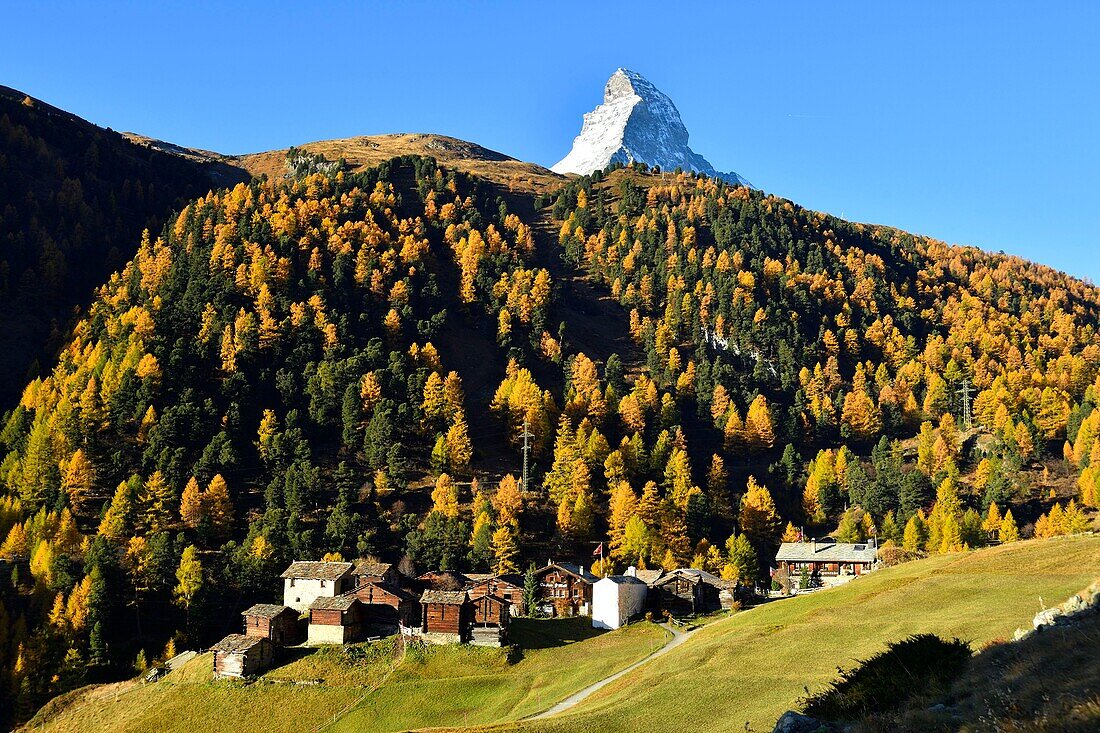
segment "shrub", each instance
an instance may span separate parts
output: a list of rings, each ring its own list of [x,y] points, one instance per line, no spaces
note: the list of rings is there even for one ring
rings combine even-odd
[[[840,670],[840,678],[824,691],[806,698],[803,709],[807,715],[828,720],[852,720],[865,715],[896,710],[906,701],[916,695],[943,691],[962,673],[972,655],[969,644],[958,639],[947,641],[933,634],[919,634],[889,645],[885,651],[878,653],[851,670]]]

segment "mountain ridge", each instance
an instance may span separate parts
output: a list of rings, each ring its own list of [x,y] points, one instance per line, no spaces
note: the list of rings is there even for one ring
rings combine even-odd
[[[554,172],[586,175],[615,163],[627,164],[641,162],[670,171],[679,168],[720,178],[731,184],[753,186],[736,172],[720,172],[708,161],[688,146],[688,132],[673,101],[639,73],[620,67],[611,76],[605,86],[603,103],[584,115],[582,129],[569,153],[551,168]]]

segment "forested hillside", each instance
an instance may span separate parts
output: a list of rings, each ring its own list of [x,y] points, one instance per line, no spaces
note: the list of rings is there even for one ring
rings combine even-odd
[[[1070,497],[1077,469],[1099,454],[1097,289],[1046,268],[807,211],[779,198],[694,175],[622,169],[572,181],[552,197],[517,191],[441,167],[432,158],[400,157],[364,173],[292,150],[295,177],[241,185],[193,199],[165,226],[135,237],[136,255],[104,284],[49,374],[28,384],[1,431],[0,557],[9,563],[0,610],[0,664],[19,719],[48,697],[89,678],[123,674],[135,660],[161,655],[168,640],[196,646],[237,627],[240,608],[275,596],[278,574],[291,558],[379,556],[423,569],[514,570],[552,554],[584,560],[597,542],[609,540],[610,563],[702,567],[751,584],[764,577],[778,541],[801,525],[813,533],[894,541],[899,558],[1039,534],[1072,532],[1088,520]],[[518,481],[524,425],[532,436],[534,472],[526,492]],[[966,427],[956,393],[973,386],[973,428]],[[1081,498],[1095,506],[1090,472]]]
[[[0,334],[0,397],[9,404],[43,363],[48,369],[56,350],[62,345],[77,309],[89,304],[94,289],[131,258],[143,227],[157,227],[180,205],[214,186],[247,179],[247,175],[228,166],[203,165],[134,145],[115,132],[103,129],[7,87],[0,87]]]

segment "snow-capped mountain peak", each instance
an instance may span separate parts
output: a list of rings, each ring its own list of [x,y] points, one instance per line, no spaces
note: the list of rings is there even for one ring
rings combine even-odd
[[[678,167],[722,178],[732,183],[751,185],[737,173],[721,173],[688,146],[688,132],[673,101],[641,75],[620,67],[610,78],[605,86],[603,103],[584,116],[582,129],[568,155],[552,167],[554,172],[588,174],[617,162],[627,164],[638,161],[670,171]]]

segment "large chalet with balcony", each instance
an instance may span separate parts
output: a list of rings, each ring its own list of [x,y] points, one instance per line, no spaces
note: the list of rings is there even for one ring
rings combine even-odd
[[[570,563],[549,561],[547,565],[535,572],[538,583],[538,600],[540,613],[551,616],[567,616],[590,615],[591,609],[593,584],[599,579],[582,566]]]

